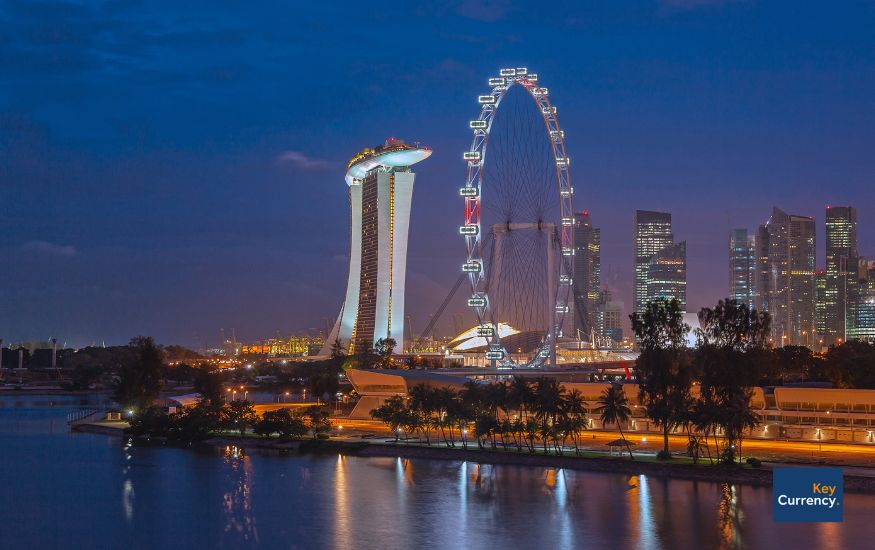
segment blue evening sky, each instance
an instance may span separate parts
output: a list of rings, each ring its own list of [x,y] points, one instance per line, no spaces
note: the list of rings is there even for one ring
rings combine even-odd
[[[688,240],[689,310],[712,304],[726,294],[728,227],[754,227],[767,219],[773,206],[817,218],[819,263],[823,262],[823,217],[827,203],[858,206],[860,253],[875,257],[875,3],[777,2],[686,0],[627,2],[227,2],[174,1],[6,2],[0,4],[0,335],[6,342],[55,336],[69,344],[122,343],[135,334],[150,334],[163,343],[216,344],[220,326],[247,340],[318,328],[336,316],[342,298],[348,250],[348,201],[343,180],[345,161],[358,150],[394,136],[431,145],[435,154],[417,167],[408,270],[408,309],[416,329],[423,326],[457,276],[464,249],[456,230],[463,217],[458,193],[466,171],[460,155],[470,141],[467,121],[477,113],[476,96],[485,90],[485,80],[503,66],[529,66],[550,88],[574,163],[575,208],[587,208],[602,231],[604,279],[630,305],[633,209],[670,210],[678,240]],[[449,311],[439,333],[451,331]]]

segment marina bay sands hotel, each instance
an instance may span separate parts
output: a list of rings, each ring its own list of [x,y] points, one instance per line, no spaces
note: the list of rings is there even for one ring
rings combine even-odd
[[[409,167],[431,156],[432,151],[428,148],[409,145],[400,140],[389,138],[383,144],[372,149],[364,149],[349,161],[345,178],[349,189],[351,214],[350,259],[345,298],[337,319],[321,353],[328,355],[336,340],[348,352],[353,353],[365,346],[371,349],[380,338],[392,338],[397,342],[397,349],[404,349],[404,316],[407,243],[412,198],[415,175]]]

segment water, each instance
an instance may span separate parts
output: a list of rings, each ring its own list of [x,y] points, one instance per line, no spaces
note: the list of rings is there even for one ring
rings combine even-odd
[[[266,548],[653,548],[872,548],[874,496],[846,495],[845,521],[841,524],[772,524],[771,489],[553,469],[480,465],[471,462],[256,454],[232,448],[202,451],[174,448],[129,447],[117,438],[67,432],[65,421],[75,402],[69,398],[0,396],[0,547],[5,548]]]

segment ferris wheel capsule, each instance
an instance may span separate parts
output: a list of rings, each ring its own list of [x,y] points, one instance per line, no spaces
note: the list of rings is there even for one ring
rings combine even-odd
[[[506,68],[500,70],[499,74],[503,77],[515,76],[516,74],[516,69],[512,68]]]
[[[467,225],[460,226],[459,231],[460,234],[466,236],[474,236],[478,234],[479,230],[478,226],[473,224]]]

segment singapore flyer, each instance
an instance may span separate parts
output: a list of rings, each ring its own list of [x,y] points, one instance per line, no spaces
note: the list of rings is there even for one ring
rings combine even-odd
[[[475,311],[479,323],[478,334],[488,342],[485,352],[486,359],[492,366],[508,368],[530,368],[555,364],[556,347],[562,336],[567,314],[571,311],[573,268],[573,220],[570,160],[566,152],[565,137],[557,119],[557,109],[550,101],[549,89],[543,86],[538,76],[523,68],[507,68],[488,80],[489,92],[478,97],[479,116],[468,123],[473,136],[470,148],[462,155],[467,165],[466,184],[460,191],[465,203],[465,219],[460,231],[466,243],[466,259],[462,270],[469,275],[471,294],[466,304]]]

